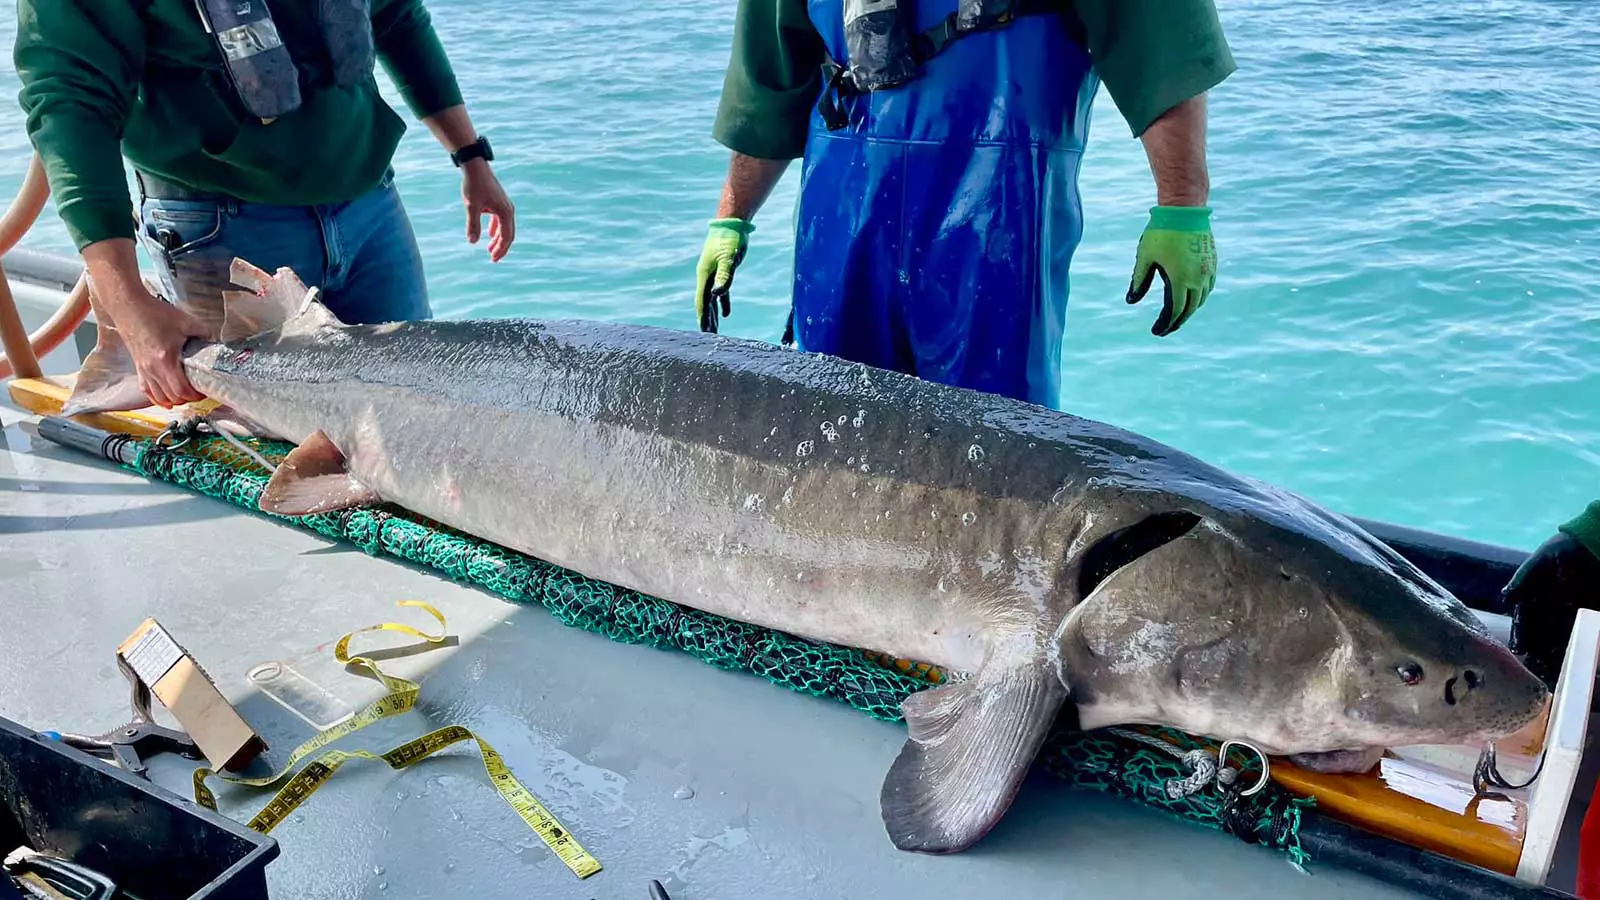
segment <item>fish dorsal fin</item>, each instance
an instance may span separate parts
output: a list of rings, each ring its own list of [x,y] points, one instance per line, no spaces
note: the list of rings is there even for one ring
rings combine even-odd
[[[306,334],[342,324],[321,302],[318,288],[308,288],[293,271],[285,267],[271,275],[244,260],[235,258],[230,269],[232,283],[249,290],[223,292],[224,318],[220,338],[225,342],[239,341],[270,332],[279,332],[285,335]]]
[[[954,853],[968,848],[989,831],[1008,809],[1068,694],[1059,680],[1042,664],[983,669],[970,680],[912,694],[901,704],[910,735],[884,781],[881,797],[882,815],[891,840],[898,849],[931,853]]]
[[[319,430],[290,452],[277,467],[263,490],[257,507],[264,512],[294,517],[376,504],[381,500],[376,492],[362,483],[349,471],[345,457],[326,434]]]

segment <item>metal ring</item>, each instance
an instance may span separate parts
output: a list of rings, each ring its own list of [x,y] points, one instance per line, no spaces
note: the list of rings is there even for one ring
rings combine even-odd
[[[163,430],[154,440],[155,446],[163,450],[172,451],[184,446],[191,440],[187,434],[181,436],[174,423]],[[166,443],[173,438],[181,438],[175,443]]]
[[[1219,769],[1226,766],[1230,747],[1235,746],[1246,748],[1255,753],[1261,762],[1262,769],[1256,784],[1240,793],[1240,797],[1249,797],[1263,790],[1267,785],[1270,779],[1270,765],[1267,755],[1257,747],[1248,742],[1240,740],[1228,740],[1223,742],[1218,754],[1219,764]]]

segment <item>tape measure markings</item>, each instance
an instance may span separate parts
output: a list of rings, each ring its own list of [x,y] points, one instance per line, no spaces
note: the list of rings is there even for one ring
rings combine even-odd
[[[329,750],[298,771],[249,822],[247,827],[264,834],[271,831],[323,786],[344,763],[356,758],[381,761],[400,771],[458,742],[471,739],[477,746],[492,785],[515,813],[579,879],[584,879],[602,870],[602,866],[538,799],[515,778],[501,756],[486,742],[461,725],[449,725],[395,747],[381,755],[362,750]],[[216,798],[205,782],[212,775],[230,783],[258,787],[270,786],[288,776],[298,762],[337,740],[378,722],[413,709],[420,691],[419,683],[384,673],[371,658],[348,655],[349,641],[357,634],[374,631],[395,631],[415,636],[435,645],[443,644],[446,634],[432,635],[403,624],[385,623],[357,629],[341,637],[335,648],[335,660],[366,670],[390,692],[340,723],[321,732],[299,745],[276,774],[251,778],[235,776],[200,767],[192,775],[196,803],[216,812]],[[436,608],[420,601],[400,601],[398,605],[420,608],[434,617],[445,630],[446,618]]]

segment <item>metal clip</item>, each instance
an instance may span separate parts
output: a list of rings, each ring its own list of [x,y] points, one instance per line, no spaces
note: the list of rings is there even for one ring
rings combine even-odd
[[[150,690],[119,655],[117,662],[119,669],[132,686],[131,705],[133,717],[126,725],[96,737],[47,731],[42,734],[96,757],[111,759],[132,775],[148,779],[144,757],[162,753],[174,753],[188,759],[200,760],[201,754],[197,745],[186,733],[156,724],[150,709],[152,699]]]
[[[1219,749],[1219,772],[1235,771],[1235,779],[1239,770],[1228,770],[1227,763],[1230,748],[1235,746],[1247,749],[1254,753],[1260,760],[1262,768],[1257,781],[1253,786],[1240,792],[1241,797],[1252,796],[1265,788],[1270,780],[1270,765],[1267,755],[1258,748],[1248,742],[1239,740],[1226,740]]]
[[[1527,781],[1520,785],[1512,784],[1498,771],[1496,748],[1492,741],[1485,745],[1475,766],[1473,776],[1473,783],[1475,794],[1481,796],[1498,796],[1492,789],[1513,790],[1522,790],[1531,786],[1541,774],[1546,755],[1541,753],[1534,772]]]

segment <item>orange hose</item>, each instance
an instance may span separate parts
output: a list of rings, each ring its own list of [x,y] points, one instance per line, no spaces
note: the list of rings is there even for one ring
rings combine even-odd
[[[64,304],[38,329],[29,338],[30,347],[36,358],[50,353],[67,340],[86,319],[91,310],[87,277],[86,273],[79,278]],[[10,378],[15,373],[13,367],[6,356],[0,354],[0,379]],[[21,377],[39,377],[36,373]]]
[[[40,374],[38,359],[60,346],[86,319],[91,309],[87,273],[80,276],[68,298],[46,323],[30,335],[24,333],[14,300],[0,268],[0,341],[5,352],[0,358],[0,378],[10,378],[13,374],[27,378],[37,378]],[[0,220],[0,256],[14,248],[36,222],[49,198],[49,186],[40,156],[35,152],[19,193]]]
[[[49,197],[49,187],[44,168],[40,158],[36,152],[32,158],[23,184],[14,200],[0,221],[0,255],[5,254],[15,247],[38,219]]]

